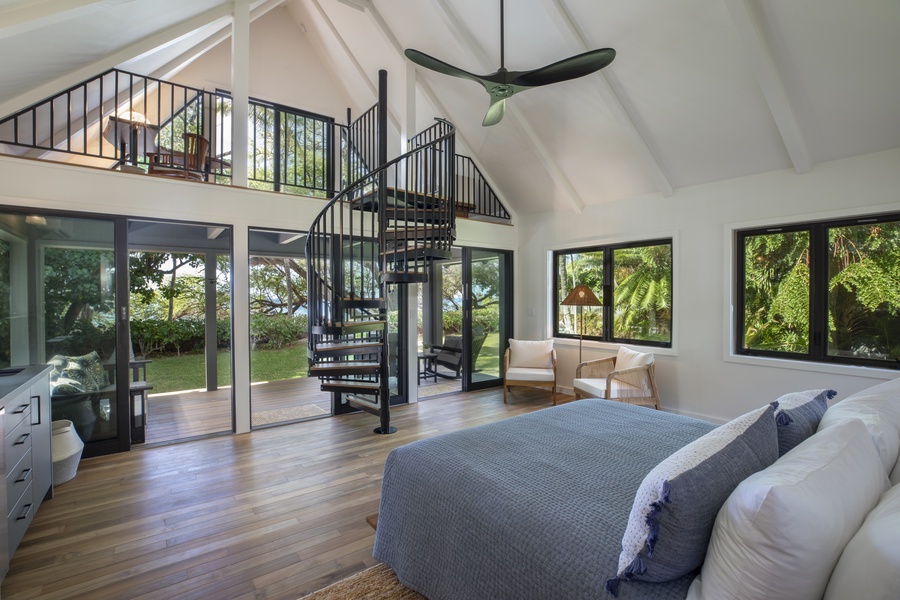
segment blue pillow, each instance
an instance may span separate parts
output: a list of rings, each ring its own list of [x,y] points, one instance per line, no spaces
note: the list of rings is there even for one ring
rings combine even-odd
[[[623,539],[617,574],[607,581],[606,588],[613,595],[617,594],[620,580],[639,580],[653,582],[672,581],[692,572],[702,565],[717,514],[727,498],[739,483],[750,475],[771,465],[778,458],[778,444],[773,405],[768,405],[739,417],[717,428],[680,449],[658,464],[644,479],[637,492]]]
[[[827,401],[835,396],[837,391],[828,389],[815,389],[785,394],[776,401],[775,417],[777,426],[779,457],[783,455],[816,432],[819,423],[828,407]]]

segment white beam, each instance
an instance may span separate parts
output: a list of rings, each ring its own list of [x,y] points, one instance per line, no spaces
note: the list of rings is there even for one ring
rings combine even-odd
[[[277,243],[280,245],[285,245],[297,240],[307,235],[303,233],[277,233]]]
[[[115,51],[92,63],[58,78],[40,85],[12,99],[0,104],[0,115],[8,115],[52,96],[60,91],[71,87],[83,81],[106,71],[124,62],[170,42],[216,20],[228,17],[233,7],[230,3],[226,3],[185,20],[161,32],[143,38],[134,43]]]
[[[675,189],[661,165],[648,140],[652,139],[649,132],[640,128],[632,115],[635,111],[628,108],[623,100],[624,95],[611,72],[608,68],[593,75],[588,79],[595,85],[600,96],[616,121],[641,159],[648,173],[661,193],[668,198],[674,195]],[[575,43],[575,50],[580,53],[594,49],[561,0],[543,0],[548,12],[554,20],[561,31],[568,34]]]
[[[585,203],[564,172],[560,169],[552,155],[534,129],[515,107],[514,103],[507,103],[506,114],[513,119],[516,123],[525,133],[538,156],[540,162],[553,180],[562,190],[573,210],[577,213],[584,211]],[[455,38],[460,41],[462,47],[468,51],[478,62],[483,72],[492,72],[496,67],[486,52],[474,37],[446,0],[431,0],[439,9],[442,19],[447,24]]]
[[[325,23],[329,31],[344,52],[347,58],[354,67],[358,75],[365,83],[376,100],[378,97],[378,91],[374,82],[370,79],[341,34],[334,25],[334,24],[322,7],[319,0],[311,0],[311,3],[315,8],[319,16]],[[402,130],[400,121],[394,112],[388,107],[388,116],[392,124],[398,131]]]
[[[234,0],[234,10],[232,22],[232,55],[231,84],[232,106],[232,186],[247,187],[248,183],[249,89],[250,57],[250,0]]]
[[[219,44],[230,38],[231,34],[231,23],[223,23],[222,27],[202,40],[178,57],[172,60],[162,67],[151,73],[151,77],[164,80],[170,79],[204,54]],[[284,4],[288,0],[266,0],[262,4],[251,10],[251,23],[276,8]]]
[[[813,163],[809,150],[796,118],[791,102],[784,86],[782,78],[760,23],[753,0],[723,0],[729,12],[743,43],[751,67],[755,74],[795,169],[796,173],[806,173],[812,169]]]
[[[68,20],[118,5],[134,2],[134,0],[27,0],[0,11],[0,39],[2,39]]]

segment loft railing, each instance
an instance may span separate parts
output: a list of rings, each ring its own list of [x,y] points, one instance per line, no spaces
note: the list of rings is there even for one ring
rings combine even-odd
[[[146,171],[153,156],[161,151],[184,152],[184,133],[197,133],[208,139],[206,162],[207,181],[230,186],[232,150],[232,100],[228,93],[220,90],[213,92],[116,69],[112,69],[0,120],[0,144],[6,145],[5,150],[21,156],[55,159],[111,168],[129,163]],[[348,125],[336,124],[332,118],[253,98],[249,99],[248,184],[254,188],[327,198],[371,172],[378,163],[374,106],[351,123],[348,110]],[[509,214],[470,157],[455,155],[457,216],[502,222],[510,220]],[[429,142],[427,131],[409,140],[413,149]],[[335,138],[341,141],[339,157],[333,151]]]
[[[497,222],[509,222],[511,218],[509,213],[472,159],[467,156],[457,154],[455,168],[456,177],[455,192],[457,216]]]

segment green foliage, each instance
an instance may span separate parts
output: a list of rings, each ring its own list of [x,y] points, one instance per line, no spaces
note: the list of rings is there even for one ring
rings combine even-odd
[[[476,309],[472,311],[473,328],[480,328],[483,332],[492,333],[499,333],[500,323],[499,305],[495,304],[484,308]],[[442,314],[442,325],[444,334],[460,334],[462,331],[462,310],[444,310]]]
[[[104,360],[111,355],[115,347],[115,325],[112,321],[95,323],[88,319],[81,318],[77,320],[64,338],[61,347],[62,353],[71,356],[82,355],[96,350]]]
[[[613,259],[614,291],[614,336],[620,338],[667,342],[671,342],[672,302],[672,248],[670,244],[619,249],[615,250]]]
[[[286,345],[306,337],[307,329],[307,315],[297,315],[293,316],[281,315],[250,314],[250,332],[251,348],[255,348],[259,345],[265,345],[265,347],[279,349]]]

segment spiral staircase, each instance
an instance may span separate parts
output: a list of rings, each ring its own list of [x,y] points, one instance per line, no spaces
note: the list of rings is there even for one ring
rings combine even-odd
[[[387,300],[388,286],[425,282],[432,261],[449,258],[455,235],[454,176],[455,154],[453,125],[442,119],[410,140],[405,154],[386,162],[387,139],[386,74],[381,72],[378,103],[347,127],[344,143],[353,164],[348,165],[348,173],[364,173],[333,198],[313,221],[307,239],[309,375],[321,378],[321,390],[334,393],[335,414],[355,407],[379,416],[380,424],[375,433],[394,433],[390,423],[390,391],[388,317]]]

